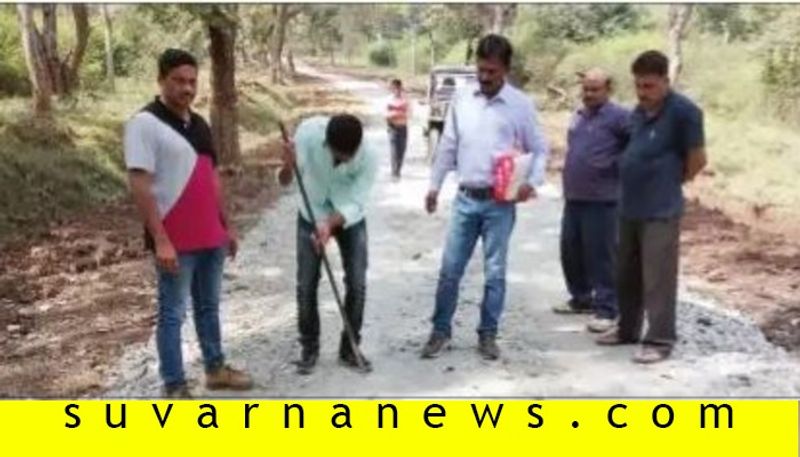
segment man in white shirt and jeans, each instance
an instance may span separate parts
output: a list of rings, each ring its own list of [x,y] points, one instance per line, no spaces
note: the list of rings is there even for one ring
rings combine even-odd
[[[451,322],[457,305],[459,283],[479,237],[483,243],[485,284],[479,328],[479,351],[486,360],[496,360],[501,355],[495,340],[505,298],[506,282],[505,278],[508,246],[515,220],[515,204],[536,197],[534,186],[543,183],[548,147],[538,124],[534,103],[525,93],[511,86],[506,80],[510,67],[513,51],[508,39],[497,35],[488,35],[481,40],[476,50],[478,86],[469,86],[457,93],[447,113],[443,135],[438,146],[425,208],[430,214],[436,210],[439,191],[447,173],[456,170],[459,177],[459,191],[453,206],[453,213],[439,276],[431,336],[421,354],[423,358],[435,358],[451,338]],[[520,187],[515,200],[508,202],[498,202],[493,199],[493,167],[495,158],[515,147],[534,155],[527,182]]]

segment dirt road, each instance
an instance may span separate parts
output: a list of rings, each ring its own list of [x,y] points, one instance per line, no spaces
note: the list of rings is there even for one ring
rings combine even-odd
[[[454,192],[454,179],[449,178],[438,214],[429,217],[421,210],[428,179],[421,125],[415,123],[410,133],[409,158],[402,183],[390,181],[387,136],[380,117],[385,89],[375,83],[322,74],[334,85],[363,99],[369,108],[367,139],[386,152],[368,221],[371,253],[363,348],[374,365],[374,372],[364,376],[340,367],[335,360],[341,322],[324,279],[321,285],[322,353],[317,371],[311,376],[298,376],[291,362],[298,356],[294,286],[295,262],[295,199],[289,194],[264,211],[261,219],[242,241],[240,259],[227,267],[222,318],[225,349],[232,364],[247,368],[256,378],[257,388],[249,397],[489,396],[800,396],[800,364],[795,357],[768,343],[753,322],[682,290],[679,329],[681,337],[674,358],[658,366],[642,367],[629,362],[634,348],[600,348],[584,330],[585,317],[555,316],[549,308],[566,297],[557,255],[561,200],[554,187],[543,188],[539,200],[519,207],[509,266],[507,301],[499,341],[503,354],[498,362],[483,362],[476,352],[476,329],[483,271],[476,255],[464,279],[451,349],[434,361],[420,359],[417,355],[428,334],[438,267],[449,216],[449,201]],[[109,397],[140,397],[160,394],[153,338],[145,345],[131,346],[107,381]],[[189,318],[184,329],[184,352],[190,375],[197,380],[195,394],[220,397],[227,394],[203,391],[199,352]]]

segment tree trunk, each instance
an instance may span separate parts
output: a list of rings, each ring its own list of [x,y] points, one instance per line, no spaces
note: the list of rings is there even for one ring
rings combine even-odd
[[[493,5],[492,24],[491,29],[491,33],[498,34],[502,34],[504,22],[503,21],[503,13],[504,9],[503,5],[497,4]]]
[[[113,24],[106,4],[102,4],[102,11],[105,27],[105,55],[106,77],[108,85],[111,91],[115,91],[115,74],[113,50]]]
[[[296,76],[296,68],[294,63],[293,54],[292,50],[290,48],[287,52],[287,64],[289,71],[290,76],[293,78]]]
[[[238,133],[238,121],[237,98],[235,79],[235,57],[236,25],[229,21],[221,20],[208,22],[208,30],[210,39],[209,52],[211,59],[211,79],[212,99],[210,117],[214,145],[221,164],[230,164],[237,163],[240,159],[240,149]]]
[[[263,48],[260,52],[262,64],[263,64],[265,68],[270,68],[271,65],[270,52],[269,50],[263,50]]]
[[[430,47],[430,67],[432,70],[435,66],[436,61],[435,48],[436,42],[435,44],[434,34],[432,30],[429,31]]]
[[[479,14],[482,20],[482,34],[503,34],[507,32],[507,28],[512,24],[515,17],[517,8],[515,4],[482,4],[477,6]]]
[[[72,10],[75,24],[76,36],[76,47],[70,51],[64,61],[64,68],[62,72],[64,78],[63,87],[63,94],[69,94],[78,86],[79,80],[78,72],[87,48],[90,31],[89,22],[88,8],[86,4],[72,4]]]
[[[288,72],[290,78],[295,78],[296,74],[296,70],[292,46],[287,46],[285,43],[290,40],[290,38],[292,35],[291,18],[294,16],[287,16],[287,23],[285,33],[284,46],[286,57],[286,61]]]
[[[416,29],[412,26],[411,35],[411,74],[416,76],[417,72],[416,39]]]
[[[59,58],[57,36],[57,13],[55,4],[41,4],[43,22],[42,37],[44,55],[48,66],[48,74],[51,79],[50,87],[52,88],[52,92],[59,95],[64,93],[64,80],[62,63]]]
[[[34,114],[38,116],[46,117],[50,115],[52,110],[52,105],[51,101],[53,90],[49,64],[44,47],[43,38],[36,27],[33,16],[34,4],[17,4],[23,48],[32,88],[33,96],[32,102]]]
[[[670,6],[669,13],[668,48],[669,48],[669,77],[672,84],[676,86],[682,69],[682,42],[685,36],[686,29],[692,12],[692,4],[675,4]]]
[[[273,84],[282,84],[282,56],[289,10],[289,4],[281,4],[273,6],[277,23],[276,33],[271,42],[271,80]]]
[[[502,7],[501,29],[501,33],[508,35],[512,33],[513,26],[515,22],[517,14],[517,4],[507,4]]]
[[[723,33],[723,40],[725,44],[730,44],[732,39],[732,36],[730,26],[728,21],[726,21],[722,23]]]
[[[260,58],[265,68],[271,68],[271,59],[272,47],[271,45],[275,35],[275,25],[273,21],[266,26],[266,32],[264,36],[258,40],[258,50]]]
[[[249,65],[251,61],[251,58],[247,51],[248,47],[243,38],[244,37],[240,37],[240,38],[237,42],[236,46],[239,54],[241,58],[241,62],[245,65]]]
[[[40,4],[42,15],[42,33],[36,32],[41,44],[40,49],[47,67],[47,75],[50,80],[51,93],[59,95],[67,95],[78,85],[79,79],[78,72],[87,48],[90,30],[88,15],[88,7],[84,4],[75,4],[71,5],[76,31],[76,46],[67,53],[66,57],[62,60],[59,54],[58,45],[57,4]],[[35,25],[31,11],[29,21],[34,30]]]

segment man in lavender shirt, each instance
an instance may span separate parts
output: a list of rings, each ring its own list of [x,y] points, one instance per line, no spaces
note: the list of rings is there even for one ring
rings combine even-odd
[[[620,191],[618,162],[629,138],[628,127],[629,111],[610,101],[611,79],[602,69],[592,69],[584,74],[582,81],[583,106],[574,113],[568,132],[566,161],[563,172],[563,185],[565,201],[561,234],[561,262],[570,298],[567,302],[554,308],[556,313],[593,313],[587,328],[593,332],[604,332],[613,327],[618,314],[614,275],[617,240],[617,201]]]
[[[422,352],[423,359],[436,357],[450,339],[452,319],[457,305],[459,284],[478,239],[483,240],[485,285],[478,330],[480,354],[489,361],[499,358],[496,336],[504,304],[506,285],[505,277],[508,246],[515,219],[515,204],[535,197],[534,187],[543,181],[548,148],[538,124],[535,107],[527,95],[506,82],[512,55],[512,47],[506,38],[496,35],[488,35],[481,40],[476,50],[478,86],[468,86],[457,93],[447,113],[443,134],[437,149],[426,206],[428,213],[436,211],[438,193],[447,173],[456,169],[459,177],[459,191],[453,206],[453,212],[439,276],[431,336]],[[492,198],[493,158],[515,146],[534,155],[527,183],[520,188],[514,202],[497,202]]]

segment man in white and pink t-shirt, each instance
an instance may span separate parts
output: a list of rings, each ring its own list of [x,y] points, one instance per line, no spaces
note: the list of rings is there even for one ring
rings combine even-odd
[[[246,390],[253,385],[248,375],[225,364],[221,341],[219,306],[223,266],[226,253],[235,256],[237,247],[235,230],[226,216],[219,176],[216,169],[217,159],[209,126],[201,116],[190,109],[196,94],[197,76],[197,62],[191,54],[177,49],[167,49],[159,59],[159,96],[131,118],[125,126],[124,149],[132,194],[146,227],[146,245],[154,254],[158,279],[158,315],[156,339],[165,396],[175,398],[191,397],[184,374],[181,346],[181,329],[187,304],[192,302],[195,326],[203,356],[207,389]]]
[[[389,136],[391,148],[392,178],[396,179],[400,178],[403,163],[407,145],[408,129],[408,123],[410,116],[410,104],[404,93],[402,82],[398,79],[394,79],[391,83],[392,96],[388,102],[386,120],[387,118]]]

